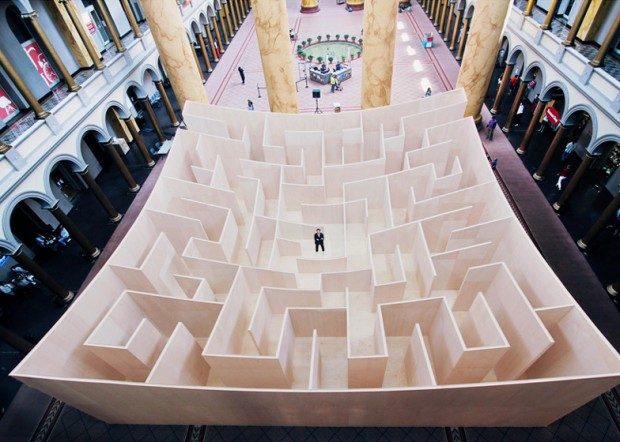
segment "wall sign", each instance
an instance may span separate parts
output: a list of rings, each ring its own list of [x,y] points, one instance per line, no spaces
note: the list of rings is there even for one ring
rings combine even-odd
[[[12,118],[15,114],[19,112],[18,108],[12,101],[4,89],[0,87],[0,121],[5,122]]]
[[[558,111],[558,110],[551,106],[549,106],[546,110],[545,114],[549,123],[553,125],[553,126],[557,126],[560,123],[561,117]]]
[[[59,79],[57,74],[49,62],[39,46],[34,40],[29,40],[21,44],[24,50],[45,82],[48,87],[50,87],[58,83]]]

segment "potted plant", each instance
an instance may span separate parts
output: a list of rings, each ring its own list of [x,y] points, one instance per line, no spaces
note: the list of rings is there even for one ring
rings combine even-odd
[[[344,34],[344,36],[343,36],[346,42],[347,40],[348,42],[349,34]]]
[[[326,38],[329,42],[331,35],[330,34],[326,34]]]
[[[302,47],[305,47],[307,43],[304,39],[301,43]]]
[[[346,57],[347,56],[343,55],[341,57],[342,62],[345,62],[346,61]]]
[[[340,34],[336,34],[335,37],[336,40],[339,40],[340,36]]]
[[[363,39],[361,38],[359,40],[358,38],[358,43],[361,47],[363,43]]]
[[[329,56],[328,58],[329,64],[332,64],[334,59],[332,56]]]
[[[354,43],[356,39],[356,36],[351,36],[351,41]]]
[[[317,40],[319,43],[322,39],[322,36],[320,35],[317,36]]]
[[[312,41],[312,38],[310,37],[308,37],[307,40],[306,39],[308,45],[310,45]]]
[[[312,55],[308,55],[307,58],[308,61],[311,62],[312,62],[312,61],[314,57]]]
[[[361,56],[361,51],[358,51],[357,53],[357,57],[360,58]]]
[[[322,63],[323,59],[323,57],[319,56],[318,58],[317,56],[317,61],[319,64]]]
[[[303,47],[300,43],[298,46],[297,44],[297,51],[301,51]]]

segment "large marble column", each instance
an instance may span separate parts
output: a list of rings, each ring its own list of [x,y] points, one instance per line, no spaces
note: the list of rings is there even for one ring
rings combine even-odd
[[[289,34],[289,23],[285,0],[272,0],[268,1],[252,0],[252,6],[256,27],[256,31],[271,112],[294,113],[298,112],[298,104]]]
[[[443,38],[444,42],[448,42],[450,38],[450,33],[453,17],[454,19],[454,12],[455,2],[451,1],[450,4],[448,13],[448,17],[446,25],[444,37]]]
[[[127,51],[123,44],[120,37],[118,30],[109,12],[106,5],[103,0],[95,0],[98,10],[102,17],[102,18],[106,25],[107,30],[111,37],[113,41],[116,48],[117,52],[122,52]]]
[[[75,81],[52,43],[49,40],[38,19],[38,14],[34,11],[30,12],[30,13],[22,15],[22,18],[28,23],[47,51],[49,53],[50,57],[60,72],[67,85],[68,91],[75,92],[81,88]]]
[[[396,21],[398,0],[367,0],[365,5],[363,27],[364,44],[362,76],[362,108],[369,108],[390,105],[396,28]]]
[[[143,98],[139,98],[137,102],[140,102],[141,106],[146,112],[148,118],[160,142],[160,143],[164,143],[166,140],[165,134],[163,132],[153,108],[150,100],[147,96]]]
[[[203,85],[200,67],[195,62],[195,54],[192,54],[193,50],[188,40],[181,14],[175,2],[167,0],[150,0],[141,3],[162,62],[180,106],[182,109],[187,100],[208,103],[206,91]]]
[[[500,105],[506,90],[510,82],[510,78],[515,64],[506,64],[504,71],[501,78],[501,82],[499,87],[491,110],[489,111],[493,114],[497,114],[499,111]]]
[[[72,291],[65,289],[40,266],[23,251],[23,247],[20,245],[18,249],[11,254],[11,257],[20,265],[28,271],[56,296],[64,303],[69,303],[74,299],[75,295]]]
[[[513,124],[515,115],[517,114],[518,109],[522,102],[526,87],[527,82],[523,81],[519,81],[519,86],[514,99],[510,110],[503,128],[502,129],[503,132],[507,133],[511,131]]]
[[[608,205],[595,223],[582,238],[577,241],[578,246],[582,249],[586,249],[591,241],[603,230],[616,215],[617,211],[620,210],[620,193],[618,193],[609,205]],[[616,296],[618,291],[616,290]]]
[[[208,23],[205,23],[204,26],[205,34],[206,32],[208,42],[211,49],[213,61],[215,62],[219,62],[219,58],[216,49],[214,42],[212,33]]]
[[[105,64],[101,60],[101,55],[96,48],[92,39],[86,29],[72,0],[59,0],[63,5],[82,41],[93,63],[96,70],[102,70],[105,68]]]
[[[534,131],[541,117],[543,112],[546,108],[547,102],[540,100],[537,104],[525,134],[516,150],[517,153],[521,155],[525,154],[530,141],[534,133]]]
[[[364,0],[346,0],[346,2],[347,6],[351,8],[353,10],[360,10],[364,9]]]
[[[300,11],[302,13],[315,13],[319,11],[320,10],[318,0],[301,0],[301,4]]]
[[[448,4],[450,0],[444,0],[444,1],[439,22],[439,31],[438,29],[439,34],[443,34],[445,29],[444,26],[445,26],[445,22]]]
[[[570,46],[574,45],[574,42],[580,27],[585,17],[589,7],[591,0],[583,0],[580,6],[577,14],[571,26],[571,29],[565,40],[561,43],[566,46]]]
[[[560,123],[558,128],[553,139],[546,152],[544,157],[535,173],[533,174],[533,178],[538,181],[542,181],[544,178],[544,174],[553,157],[556,150],[562,141],[565,133],[567,129],[567,127]]]
[[[1,49],[0,50],[0,67],[2,67],[8,76],[34,112],[37,119],[44,119],[50,115],[48,111],[45,111],[28,87]]]
[[[568,200],[576,188],[580,181],[583,176],[587,170],[593,158],[589,153],[586,153],[580,164],[572,177],[569,178],[568,184],[560,196],[557,202],[553,203],[553,208],[557,211],[561,210]]]
[[[465,116],[473,116],[476,122],[482,121],[480,113],[496,61],[501,42],[501,34],[508,9],[511,0],[477,0],[469,35],[469,40],[466,47],[457,82],[457,87],[464,87],[468,101],[465,112]],[[463,39],[467,30],[463,29]]]

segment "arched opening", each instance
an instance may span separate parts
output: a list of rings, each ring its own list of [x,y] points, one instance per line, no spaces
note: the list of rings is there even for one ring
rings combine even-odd
[[[137,122],[139,130],[147,146],[154,151],[157,150],[166,139],[165,135],[160,122],[166,120],[161,119],[155,111],[155,107],[160,108],[161,104],[158,100],[153,104],[151,98],[145,89],[141,85],[135,84],[131,84],[127,89],[126,93],[136,111],[135,121]],[[154,139],[150,138],[154,134]],[[159,92],[155,95],[159,96]]]
[[[144,71],[142,85],[145,90],[151,99],[152,106],[160,122],[167,128],[171,126],[176,129],[180,124],[176,112],[181,112],[181,110],[173,90],[168,81],[164,79],[160,72],[154,68],[149,67]]]

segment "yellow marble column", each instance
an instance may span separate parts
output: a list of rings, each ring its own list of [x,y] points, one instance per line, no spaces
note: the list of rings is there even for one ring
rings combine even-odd
[[[577,38],[582,41],[589,41],[593,40],[610,13],[610,9],[612,5],[613,1],[605,0],[592,0],[589,6],[585,16],[578,32]]]
[[[239,0],[232,0],[235,10],[238,22],[238,26],[240,26],[242,25],[244,16],[242,14],[241,9],[239,4]]]
[[[221,22],[222,24],[222,28],[224,40],[226,45],[229,45],[230,43],[228,36],[228,30],[229,30],[224,10],[222,9],[221,9],[217,11],[217,16]],[[215,20],[216,17],[212,18]]]
[[[445,30],[444,39],[443,37],[444,42],[448,42],[448,41],[450,37],[450,32],[452,24],[452,20],[454,17],[454,12],[455,2],[450,1],[450,3],[447,22]]]
[[[360,10],[364,9],[364,0],[346,0],[346,2],[347,6],[351,8],[353,10]]]
[[[362,84],[362,108],[369,108],[390,105],[393,69],[394,49],[395,43],[398,0],[367,0],[365,4],[363,26],[364,46],[363,55]]]
[[[212,34],[208,23],[204,23],[204,29],[210,46],[214,62],[218,62],[219,60],[215,46]]]
[[[45,111],[41,105],[32,93],[22,78],[15,70],[12,64],[2,51],[0,48],[0,65],[3,69],[32,109],[37,119],[43,119],[50,115],[49,111]]]
[[[511,0],[478,0],[472,20],[471,29],[469,33],[469,41],[466,47],[457,82],[457,87],[464,87],[468,101],[465,112],[465,116],[472,116],[478,123],[481,119],[480,113],[496,61],[501,42],[501,34],[508,9],[511,4]],[[466,30],[464,27],[463,38],[465,38]]]
[[[218,45],[220,54],[226,53],[225,52],[224,42],[221,36],[219,25],[215,17],[212,17],[211,19],[213,27],[215,32],[216,38]]]
[[[285,0],[252,0],[251,4],[255,20],[256,32],[271,112],[294,113],[298,112],[298,103],[293,68],[293,64],[289,34],[289,24],[286,4]]]
[[[528,0],[528,2],[525,9],[523,13],[524,16],[531,16],[533,10],[536,5],[537,0]]]
[[[227,5],[231,14],[229,17],[232,19],[232,23],[235,31],[237,31],[239,22],[235,8],[234,4],[234,0],[228,0],[228,1]]]
[[[207,95],[201,79],[201,72],[195,61],[194,51],[188,40],[181,14],[175,2],[164,0],[150,0],[141,3],[163,65],[167,73],[181,109],[183,108],[187,100],[208,103]]]
[[[447,8],[449,1],[450,0],[444,0],[443,6],[442,8],[441,15],[439,23],[439,31],[438,29],[439,34],[443,34],[444,32],[445,19],[446,17]]]
[[[319,11],[320,9],[318,0],[301,0],[301,4],[300,11],[302,13],[315,13]]]
[[[212,72],[213,70],[208,54],[202,33],[200,32],[195,32],[195,39],[199,46],[204,60],[207,67],[207,72]]]
[[[111,37],[113,41],[116,48],[117,52],[121,53],[126,50],[121,40],[120,35],[114,22],[108,10],[106,5],[103,0],[95,0],[95,4],[97,5],[98,11],[101,14],[102,18],[106,25],[107,30]]]

